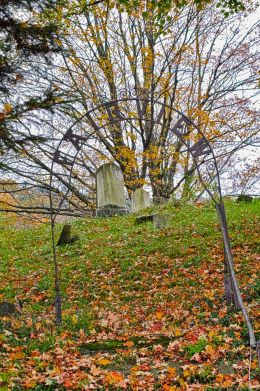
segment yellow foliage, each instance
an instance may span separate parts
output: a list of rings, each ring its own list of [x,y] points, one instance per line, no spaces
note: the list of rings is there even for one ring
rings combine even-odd
[[[100,365],[106,366],[107,365],[111,363],[111,361],[109,359],[105,358],[102,358],[98,359],[97,363]]]
[[[4,114],[10,114],[8,113],[12,112],[13,106],[11,104],[7,103],[3,105],[4,109]]]

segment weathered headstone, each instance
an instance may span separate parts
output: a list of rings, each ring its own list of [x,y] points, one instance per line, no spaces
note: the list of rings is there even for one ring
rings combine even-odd
[[[154,217],[154,215],[144,215],[136,217],[135,222],[136,224],[140,224],[148,222],[152,222]]]
[[[150,206],[151,206],[151,200],[148,192],[142,188],[140,188],[133,191],[131,199],[132,203],[131,204],[132,208],[132,212],[137,212]]]
[[[21,301],[17,298],[16,302],[15,303],[11,303],[7,301],[0,302],[0,317],[10,316],[14,315],[16,316],[21,314],[22,306],[23,306]]]
[[[249,195],[243,194],[242,194],[238,196],[237,201],[238,202],[251,203],[253,201],[253,197]]]
[[[74,243],[78,238],[78,236],[71,236],[71,228],[72,228],[70,224],[65,224],[62,230],[61,234],[57,243],[57,246],[62,245]]]
[[[169,226],[170,221],[169,220],[169,215],[165,214],[154,214],[153,216],[153,220],[154,226],[155,228],[160,229],[168,228]]]
[[[153,222],[155,228],[157,229],[161,229],[168,228],[170,224],[170,219],[169,215],[165,214],[161,214],[159,213],[157,214],[143,215],[136,217],[135,222],[136,224],[140,224],[148,222]]]
[[[112,163],[106,163],[97,169],[96,178],[97,204],[97,216],[111,216],[119,214],[126,214],[126,201],[124,189],[124,180],[122,172],[120,168],[116,164]]]

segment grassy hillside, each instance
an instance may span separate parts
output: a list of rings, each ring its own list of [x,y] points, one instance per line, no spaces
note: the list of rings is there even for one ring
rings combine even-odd
[[[56,331],[53,313],[53,269],[50,230],[48,226],[33,227],[29,229],[15,229],[2,219],[0,223],[0,300],[14,301],[16,294],[25,302],[21,318],[0,318],[0,390],[154,390],[240,390],[259,389],[256,357],[253,351],[251,366],[246,328],[239,312],[229,312],[225,306],[223,287],[223,253],[219,227],[213,206],[191,206],[183,205],[178,207],[160,207],[170,215],[171,226],[164,230],[156,230],[150,222],[136,226],[134,215],[122,217],[79,220],[73,223],[73,231],[80,236],[79,241],[71,245],[58,248],[63,300],[63,326]],[[256,200],[251,204],[245,205],[228,202],[227,211],[237,274],[243,295],[255,328],[259,330],[259,308],[257,304],[260,294],[259,270],[260,236],[260,201]],[[56,233],[58,237],[62,226],[58,226]]]

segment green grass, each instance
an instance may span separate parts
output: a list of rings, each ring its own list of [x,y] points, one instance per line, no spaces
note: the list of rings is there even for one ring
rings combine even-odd
[[[150,358],[154,354],[153,345],[165,345],[162,338],[167,337],[167,342],[180,339],[182,345],[178,358],[185,365],[197,353],[203,356],[208,343],[215,349],[223,347],[227,337],[232,351],[226,354],[229,361],[236,363],[236,358],[244,355],[237,352],[241,343],[246,344],[247,338],[240,313],[230,311],[224,314],[222,257],[223,251],[220,229],[214,206],[210,203],[202,207],[183,205],[176,207],[168,205],[152,208],[146,213],[162,211],[170,215],[170,227],[164,230],[156,230],[151,222],[135,225],[135,215],[107,218],[81,219],[72,223],[74,235],[79,235],[79,240],[71,245],[57,247],[62,295],[63,325],[57,331],[54,324],[53,263],[50,228],[47,224],[39,227],[25,228],[13,227],[0,218],[0,300],[13,300],[18,295],[24,302],[24,315],[18,328],[12,335],[3,337],[11,347],[23,346],[28,357],[36,351],[44,355],[58,347],[65,350],[75,342],[80,352],[80,332],[91,339],[87,343],[95,343],[91,338],[103,339],[103,349],[106,344],[104,334],[112,344],[113,362],[122,361],[121,355],[117,351],[121,347],[123,352],[125,340],[134,342],[133,351],[144,350]],[[255,260],[259,253],[260,200],[255,200],[250,204],[239,204],[230,201],[226,202],[227,213],[236,271],[243,295],[256,329],[258,325],[256,303],[259,298],[259,284]],[[211,367],[203,367],[190,377],[190,382],[203,384],[214,383]],[[197,339],[185,340],[185,333],[196,329],[203,330]],[[54,230],[57,241],[63,225],[57,225]],[[135,353],[122,360],[136,361]],[[4,387],[9,381],[5,372],[2,382]],[[209,336],[209,331],[217,329],[217,335]],[[150,335],[157,335],[156,339],[149,343]],[[0,331],[5,329],[7,325],[0,322]],[[48,389],[43,385],[37,385],[38,390]],[[217,358],[211,365],[219,366]],[[137,343],[139,337],[144,343]]]
[[[199,341],[195,343],[187,346],[185,350],[188,357],[188,358],[192,358],[192,356],[203,351],[207,344],[207,340],[204,338],[202,338],[198,340]]]
[[[58,248],[58,256],[61,273],[61,285],[64,299],[64,308],[70,308],[70,300],[67,301],[67,290],[73,287],[80,290],[88,283],[90,288],[87,298],[75,297],[74,300],[79,302],[85,308],[89,299],[93,299],[97,288],[93,286],[91,274],[100,269],[107,273],[113,265],[120,269],[120,277],[112,276],[115,292],[119,289],[119,279],[137,280],[141,278],[141,269],[136,267],[135,262],[137,258],[157,253],[172,259],[172,266],[174,273],[181,268],[189,269],[198,266],[203,259],[210,256],[211,251],[221,239],[219,227],[214,207],[210,204],[200,210],[192,206],[184,206],[177,208],[168,206],[167,211],[171,217],[171,225],[169,229],[161,231],[157,231],[150,222],[140,225],[134,225],[135,216],[119,217],[107,219],[102,218],[81,220],[73,223],[73,232],[81,237],[75,244]],[[40,312],[52,299],[53,275],[53,266],[50,228],[46,226],[29,229],[15,229],[3,224],[0,234],[1,275],[10,275],[10,279],[1,285],[0,294],[7,299],[13,299],[15,295],[24,294],[24,279],[29,283],[28,289],[34,289],[35,293],[44,292],[47,297],[33,304],[28,302],[33,308],[34,312]],[[256,200],[251,204],[238,204],[231,202],[227,202],[227,213],[233,247],[250,245],[250,249],[259,253],[259,245],[256,230],[260,214],[260,202]],[[251,288],[255,296],[260,289],[256,281]],[[101,286],[98,293],[105,298],[107,294]],[[62,226],[56,225],[56,238],[58,238]],[[248,265],[245,258],[239,267],[246,269]],[[125,295],[126,302],[131,300],[131,295]],[[161,268],[168,265],[160,264]],[[178,258],[183,259],[181,263]],[[175,281],[173,285],[179,282]]]

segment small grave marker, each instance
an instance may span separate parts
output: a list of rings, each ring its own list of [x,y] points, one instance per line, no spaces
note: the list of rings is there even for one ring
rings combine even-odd
[[[65,224],[63,228],[59,239],[57,243],[57,246],[68,244],[70,244],[74,242],[78,239],[78,236],[71,236],[71,228],[72,228],[70,224]]]
[[[164,229],[169,227],[170,223],[169,219],[169,215],[165,214],[154,214],[153,219],[154,227],[157,229]]]
[[[7,301],[0,302],[0,317],[10,316],[15,315],[13,316],[17,316],[21,314],[22,307],[23,307],[22,303],[18,298],[15,303],[11,303]]]
[[[137,212],[150,206],[151,206],[151,200],[148,192],[142,188],[140,188],[133,191],[131,199],[132,211],[133,212]]]
[[[137,225],[138,224],[141,224],[146,222],[153,221],[153,219],[154,215],[144,215],[136,217],[135,221]]]
[[[241,195],[239,195],[237,199],[237,202],[241,202],[250,203],[253,201],[253,197],[249,195],[243,194]]]

